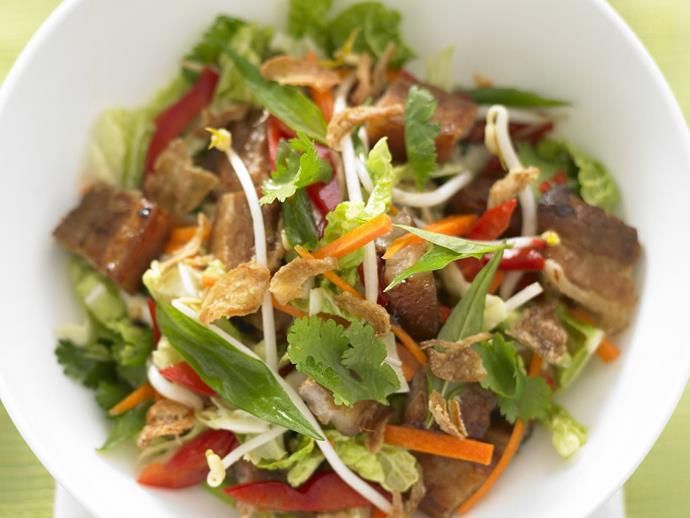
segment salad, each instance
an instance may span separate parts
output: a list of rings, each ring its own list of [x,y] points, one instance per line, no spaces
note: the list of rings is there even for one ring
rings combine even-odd
[[[290,0],[286,32],[234,17],[219,15],[182,60],[177,76],[144,107],[105,110],[95,126],[81,199],[56,227],[54,237],[72,256],[69,272],[85,321],[59,327],[56,355],[65,372],[92,390],[112,427],[99,452],[136,443],[139,484],[176,490],[201,485],[246,516],[282,514],[410,515],[417,509],[438,517],[467,512],[487,494],[536,426],[548,429],[556,454],[568,459],[587,443],[587,428],[558,403],[561,392],[575,389],[589,362],[616,360],[619,351],[609,338],[628,325],[637,297],[632,271],[641,253],[636,231],[614,215],[620,194],[605,166],[556,134],[556,123],[572,111],[567,102],[491,82],[477,74],[473,85],[456,85],[452,76],[453,48],[443,49],[423,65],[400,31],[401,14],[378,2],[360,2],[333,13],[330,0]]]

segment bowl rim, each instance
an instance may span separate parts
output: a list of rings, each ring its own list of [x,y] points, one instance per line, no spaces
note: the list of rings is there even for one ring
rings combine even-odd
[[[616,10],[605,0],[587,0],[623,37],[654,82],[671,116],[669,120],[674,126],[674,132],[680,135],[684,133],[689,137],[685,139],[685,151],[690,165],[690,138],[689,129],[679,104],[660,68],[639,38]],[[99,500],[93,495],[81,493],[72,477],[63,476],[63,471],[49,449],[44,448],[39,434],[30,429],[26,424],[21,409],[13,401],[10,388],[0,374],[0,398],[14,424],[27,444],[54,480],[94,515],[98,517],[100,509]],[[42,23],[18,56],[0,86],[0,118],[9,102],[10,95],[23,74],[24,70],[49,37],[73,11],[88,0],[63,0]],[[607,487],[599,486],[590,499],[588,514],[592,512],[625,483],[635,471],[654,445],[665,428],[681,398],[690,377],[690,362],[688,362],[685,375],[668,385],[667,397],[664,401],[663,420],[659,420],[647,445],[630,457],[626,464],[626,469],[621,470],[614,484]]]

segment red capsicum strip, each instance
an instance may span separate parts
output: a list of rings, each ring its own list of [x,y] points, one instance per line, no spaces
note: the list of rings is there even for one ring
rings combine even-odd
[[[165,368],[160,371],[163,376],[170,381],[181,385],[199,394],[212,396],[216,394],[214,390],[208,386],[192,368],[186,362],[181,362]]]
[[[225,489],[225,493],[237,501],[252,505],[258,508],[284,512],[328,512],[368,506],[369,502],[351,488],[336,473],[322,473],[314,475],[307,483],[296,489],[280,481],[266,481],[254,482],[232,486]]]
[[[567,177],[565,171],[559,170],[561,171],[556,172],[552,178],[543,182],[539,186],[539,190],[541,193],[545,193],[553,187],[557,185],[565,184],[567,181]]]
[[[150,315],[152,322],[153,342],[153,346],[155,349],[161,336],[160,330],[157,322],[156,313],[155,302],[150,296],[147,300],[147,304]]]
[[[499,265],[499,270],[514,271],[542,271],[544,267],[545,259],[536,249],[509,249],[504,251],[502,259]],[[481,264],[486,264],[490,257],[484,257]]]
[[[137,481],[141,484],[149,486],[174,489],[194,486],[205,480],[209,472],[205,453],[208,449],[212,450],[221,457],[225,456],[237,446],[237,441],[233,433],[226,430],[207,430],[183,445],[170,460],[163,464],[159,463],[153,463],[146,466]]]
[[[154,122],[155,129],[148,148],[145,164],[145,172],[151,172],[158,156],[174,138],[178,137],[211,101],[219,78],[218,72],[209,67],[205,67],[201,73],[196,83],[186,92],[184,96],[157,116]]]

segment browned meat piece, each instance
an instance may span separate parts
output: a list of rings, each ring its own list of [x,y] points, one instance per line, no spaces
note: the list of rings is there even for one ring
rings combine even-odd
[[[210,247],[210,252],[224,263],[227,269],[231,269],[252,259],[254,255],[254,246],[253,223],[247,202],[243,192],[232,192],[223,195],[218,202],[216,216],[211,236]],[[262,206],[267,241],[269,270],[274,271],[278,269],[284,252],[280,238],[278,226],[280,213],[280,206],[276,204]]]
[[[282,473],[278,471],[263,470],[258,468],[249,461],[244,460],[240,460],[232,465],[231,470],[233,480],[238,484],[270,480],[277,480],[281,478]]]
[[[266,135],[266,116],[263,111],[253,110],[246,118],[231,123],[228,129],[232,136],[232,146],[246,166],[256,187],[260,188],[264,181],[270,177],[271,170]],[[216,151],[210,152],[203,166],[218,173],[220,181],[218,193],[242,191],[241,185],[235,172],[224,153]]]
[[[467,96],[457,93],[449,93],[427,84],[419,83],[419,86],[429,90],[434,96],[438,102],[438,107],[432,119],[441,125],[439,134],[436,139],[436,145],[439,162],[447,161],[450,157],[455,143],[467,134],[473,125],[477,108]],[[385,136],[388,137],[388,144],[392,154],[398,160],[404,160],[405,156],[404,131],[404,120],[402,115],[386,119],[372,120],[367,125],[367,131],[372,143]],[[406,78],[400,77],[390,84],[387,90],[377,103],[378,106],[399,106],[404,107],[409,89],[416,83]]]
[[[182,139],[175,139],[156,160],[153,173],[147,175],[144,184],[144,192],[147,198],[159,205],[175,218],[179,220],[200,205],[204,198],[218,185],[218,178],[213,174],[201,168],[194,166],[186,144]]]
[[[410,384],[410,390],[407,396],[403,420],[404,424],[413,427],[423,427],[426,419],[428,404],[427,382],[426,375],[423,369],[420,369],[413,378]]]
[[[323,425],[331,425],[344,435],[351,436],[372,428],[369,424],[382,406],[374,401],[359,401],[350,407],[336,405],[330,392],[312,380],[308,379],[299,387],[299,393],[305,400],[311,411]]]
[[[489,429],[491,422],[491,414],[496,407],[497,403],[497,397],[491,392],[484,389],[477,383],[470,383],[465,386],[459,397],[461,413],[468,437],[479,439],[483,438]]]
[[[487,440],[495,445],[494,454],[492,464],[488,466],[424,454],[415,454],[422,467],[426,494],[420,506],[421,510],[434,518],[446,518],[454,515],[461,504],[476,491],[490,473],[504,450],[510,435],[510,428],[501,426],[491,429],[487,435]]]
[[[540,200],[538,214],[540,231],[555,230],[561,238],[561,245],[548,248],[546,252],[547,262],[544,273],[547,280],[561,292],[599,315],[604,324],[612,332],[626,326],[637,298],[631,270],[641,254],[636,230],[601,209],[588,205],[572,193],[567,187],[560,186],[550,190]]]
[[[414,338],[420,340],[430,339],[436,336],[440,325],[436,284],[433,273],[429,272],[415,274],[399,285],[386,293],[389,304],[389,311]],[[425,253],[425,244],[419,243],[409,245],[399,251],[392,257],[385,261],[384,277],[386,284],[391,283],[395,276],[414,264]]]
[[[536,352],[548,363],[557,364],[561,362],[567,353],[568,334],[554,312],[558,303],[554,301],[533,304],[524,311],[518,321],[508,330],[508,334],[524,345],[529,347]]]
[[[79,205],[66,216],[54,231],[54,236],[67,250],[85,259],[96,269],[113,280],[117,285],[130,293],[135,293],[141,284],[141,277],[151,261],[162,253],[170,232],[170,217],[155,204],[145,199],[138,192],[127,192],[108,185],[96,185],[84,195]]]

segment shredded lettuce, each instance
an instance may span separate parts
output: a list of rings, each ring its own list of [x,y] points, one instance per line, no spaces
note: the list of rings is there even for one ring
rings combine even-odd
[[[287,28],[288,33],[295,38],[310,38],[321,48],[328,48],[330,42],[328,32],[328,14],[332,5],[332,0],[290,0],[289,5]]]
[[[386,346],[375,334],[371,326],[360,321],[354,321],[347,329],[331,320],[322,320],[317,317],[303,317],[295,320],[288,332],[288,356],[297,369],[332,391],[336,404],[350,406],[360,400],[373,400],[388,405],[387,397],[401,387],[396,373],[385,361],[387,357]]]
[[[231,431],[240,434],[258,434],[266,432],[270,429],[268,423],[242,410],[232,408],[218,398],[211,396],[212,407],[207,408],[197,413],[197,419],[202,423],[208,427],[217,430],[222,429]]]
[[[282,203],[295,194],[297,190],[318,182],[330,180],[333,174],[330,164],[324,159],[319,156],[313,141],[303,134],[299,133],[297,137],[280,143],[276,160],[276,170],[272,173],[271,178],[265,181],[263,185],[263,195],[260,201],[261,205],[272,203],[277,199]]]
[[[603,330],[582,321],[574,317],[565,308],[561,307],[556,311],[559,318],[565,327],[568,334],[568,351],[570,358],[565,364],[565,367],[558,368],[557,375],[559,388],[563,389],[570,385],[581,373],[603,339],[604,335]]]
[[[426,62],[427,80],[428,83],[449,92],[453,85],[452,66],[454,51],[454,46],[449,46],[439,52],[433,57]]]
[[[619,202],[620,196],[618,188],[614,180],[602,164],[588,156],[572,146],[567,146],[578,169],[578,181],[580,185],[580,194],[585,201],[589,204],[601,208],[610,212],[614,210]]]
[[[152,354],[152,359],[155,366],[160,370],[164,369],[170,366],[184,361],[183,357],[179,354],[166,337],[161,337],[155,349]]]
[[[587,429],[572,417],[567,410],[556,404],[552,404],[547,416],[541,421],[544,426],[552,432],[552,443],[557,452],[564,458],[569,458],[581,448],[587,442]]]
[[[410,88],[405,105],[404,116],[404,134],[408,165],[411,169],[414,177],[417,189],[422,190],[430,176],[436,167],[436,147],[435,140],[440,130],[440,125],[432,120],[438,103],[429,91],[415,85]]]

